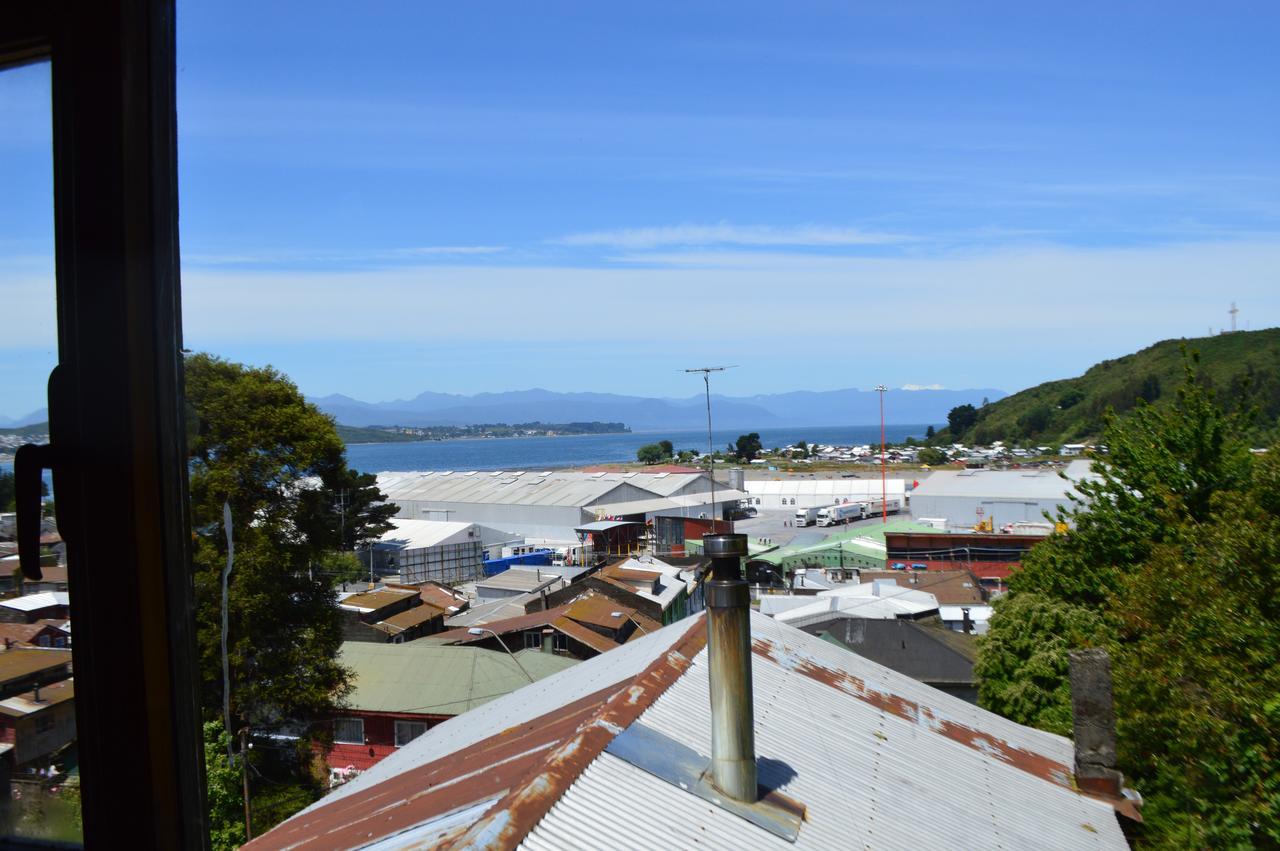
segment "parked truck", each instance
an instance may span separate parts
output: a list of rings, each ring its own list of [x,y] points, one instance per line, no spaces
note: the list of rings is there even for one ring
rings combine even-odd
[[[809,508],[798,508],[795,512],[795,520],[794,525],[800,527],[813,525],[818,522],[819,513],[821,509],[814,507]]]
[[[817,516],[817,525],[821,527],[826,526],[840,525],[855,520],[861,519],[867,516],[864,503],[851,502],[843,504],[835,505],[820,509]]]
[[[900,512],[902,507],[902,500],[896,497],[892,497],[885,500],[875,498],[858,503],[866,508],[864,516],[871,517],[878,516],[884,513],[892,514]]]

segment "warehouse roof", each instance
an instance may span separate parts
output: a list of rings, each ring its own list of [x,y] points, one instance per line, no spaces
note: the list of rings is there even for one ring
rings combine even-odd
[[[656,495],[629,483],[618,474],[587,474],[567,472],[539,473],[509,472],[444,472],[378,473],[378,486],[389,502],[410,501],[566,506],[589,506],[609,496],[614,501],[645,498]]]
[[[67,665],[72,662],[72,654],[70,650],[31,649],[21,649],[13,648],[0,653],[0,684],[24,677],[37,672],[45,671]]]
[[[56,606],[69,606],[69,592],[43,592],[0,601],[0,606],[21,611],[31,611]]]
[[[349,595],[339,600],[340,607],[357,611],[363,613],[373,612],[402,601],[409,597],[418,596],[416,591],[405,589],[384,589]]]
[[[527,567],[513,567],[476,583],[476,589],[512,590],[524,593],[539,591],[559,582],[568,582],[560,572]]]
[[[854,617],[876,619],[890,619],[902,617],[913,617],[936,611],[938,607],[937,597],[927,592],[902,588],[891,582],[882,580],[843,587],[797,598],[806,601],[806,605],[796,605],[785,596],[766,596],[761,599],[761,612],[768,614],[772,608],[777,620],[800,626],[835,617]]]
[[[709,760],[710,714],[705,622],[698,615],[521,689],[431,729],[351,782],[247,845],[247,849],[349,847],[386,849],[414,847],[635,848],[663,847],[817,849],[839,848],[1004,847],[1127,849],[1112,803],[1083,794],[1072,786],[1073,745],[1065,738],[1015,724],[817,638],[752,614],[752,670],[758,707],[755,738],[760,779],[771,803],[801,817],[795,837],[783,837],[701,786],[695,775],[682,784],[661,777],[670,766],[704,767]],[[796,735],[796,718],[805,718],[805,735]]]
[[[882,483],[878,476],[873,479],[848,478],[810,479],[791,477],[776,479],[747,479],[743,487],[754,497],[770,495],[803,496],[861,497],[880,496],[882,492]],[[906,480],[901,479],[886,479],[884,489],[889,496],[901,497],[905,491]]]
[[[454,521],[440,521],[413,519],[392,518],[388,521],[393,527],[381,536],[379,543],[385,545],[393,545],[412,550],[436,546],[472,528],[474,524]]]
[[[1078,481],[1094,478],[1090,462],[1077,462],[1068,466],[1061,476],[1057,469],[997,470],[975,469],[935,471],[913,491],[913,499],[936,496],[1001,499],[1031,499],[1066,500],[1071,493],[1079,496],[1073,485]]]
[[[352,692],[347,701],[349,708],[367,711],[456,715],[479,706],[530,683],[520,666],[536,681],[577,664],[576,660],[548,653],[535,652],[518,654],[519,666],[504,652],[471,647],[430,645],[417,640],[400,644],[343,642],[338,660],[354,672]]]
[[[892,571],[859,571],[860,582],[873,582],[877,580],[895,581],[900,587],[929,592],[936,597],[940,605],[965,605],[986,603],[982,587],[975,576],[967,570]]]

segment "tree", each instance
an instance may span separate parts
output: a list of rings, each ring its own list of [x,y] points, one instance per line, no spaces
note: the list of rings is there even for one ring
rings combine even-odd
[[[1140,843],[1161,847],[1273,847],[1280,843],[1280,670],[1280,570],[1280,445],[1255,463],[1242,438],[1250,422],[1248,412],[1226,413],[1197,376],[1197,357],[1186,358],[1184,381],[1171,405],[1157,409],[1142,402],[1124,419],[1108,415],[1103,439],[1110,451],[1093,462],[1098,479],[1076,485],[1086,502],[1065,515],[1076,523],[1070,534],[1054,535],[1030,551],[979,646],[980,704],[1026,723],[1063,733],[1070,713],[1064,653],[1073,646],[1105,646],[1113,660],[1120,768],[1146,799]]]
[[[237,758],[234,764],[229,756],[230,736],[219,721],[208,721],[203,726],[204,751],[210,842],[213,851],[233,851],[245,842],[244,814],[242,793],[243,761]]]
[[[674,455],[674,450],[673,443],[669,440],[663,440],[658,442],[659,447],[662,449],[664,458],[669,459]]]
[[[809,457],[810,453],[809,447],[806,441],[800,440],[795,444],[796,454],[803,458]]]
[[[920,450],[917,456],[917,460],[921,463],[930,466],[935,466],[948,463],[949,459],[948,455],[940,449],[929,447]]]
[[[5,471],[0,471],[0,511],[14,511],[16,507],[16,479],[13,473]],[[41,482],[41,496],[48,496],[49,492],[47,483]]]
[[[756,458],[763,449],[759,433],[752,432],[738,437],[736,444],[730,447],[730,451],[741,461],[750,461]]]
[[[678,454],[678,459],[680,463],[688,463],[694,460],[697,456],[697,452],[693,450],[680,450]]]
[[[659,443],[652,443],[643,445],[637,449],[636,457],[639,462],[649,465],[661,463],[668,457]]]
[[[228,549],[221,519],[224,503],[230,507],[235,555],[228,591],[230,700],[233,716],[253,726],[301,728],[332,711],[349,690],[349,672],[335,661],[342,640],[340,614],[331,582],[313,571],[314,562],[344,543],[386,527],[385,507],[374,506],[381,497],[346,467],[343,445],[330,418],[308,403],[289,380],[271,368],[252,368],[197,353],[186,361],[192,525],[196,533],[193,549],[203,707],[211,719],[221,714],[223,692],[220,641],[222,592],[221,577]],[[344,520],[332,507],[331,495],[343,489],[366,492],[367,500],[355,499]]]
[[[931,440],[935,437],[936,433],[935,429],[933,425],[929,425],[926,430],[925,436],[927,440]]]
[[[949,428],[953,438],[957,439],[977,422],[977,411],[972,404],[965,404],[953,408],[948,415]]]

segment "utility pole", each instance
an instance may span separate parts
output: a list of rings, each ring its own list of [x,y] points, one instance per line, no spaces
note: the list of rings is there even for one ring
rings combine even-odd
[[[252,839],[249,782],[249,772],[247,738],[249,728],[245,725],[240,731],[242,777],[243,781],[243,799],[246,837],[246,841]]]
[[[709,373],[714,372],[720,372],[735,367],[733,364],[729,366],[709,367],[685,369],[685,373],[703,373],[706,396],[708,438],[708,449],[707,462],[710,479],[711,493],[711,534],[717,534],[716,519],[715,479],[714,472],[712,426],[711,409],[709,390]]]
[[[1231,330],[1233,334],[1237,331],[1237,315],[1239,311],[1235,302],[1232,302],[1230,309],[1228,312],[1231,317]]]
[[[888,390],[885,385],[881,384],[876,386],[875,390],[879,393],[880,399],[881,441],[882,500],[882,524],[887,524],[887,485],[885,428],[884,411],[884,393]]]

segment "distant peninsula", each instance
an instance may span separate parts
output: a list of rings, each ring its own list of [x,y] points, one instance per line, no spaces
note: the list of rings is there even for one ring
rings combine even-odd
[[[536,421],[516,424],[497,423],[493,424],[424,426],[376,425],[361,427],[338,424],[336,428],[340,438],[347,444],[432,441],[455,439],[484,439],[543,436],[629,433],[631,429],[621,422],[589,422],[547,423]]]

